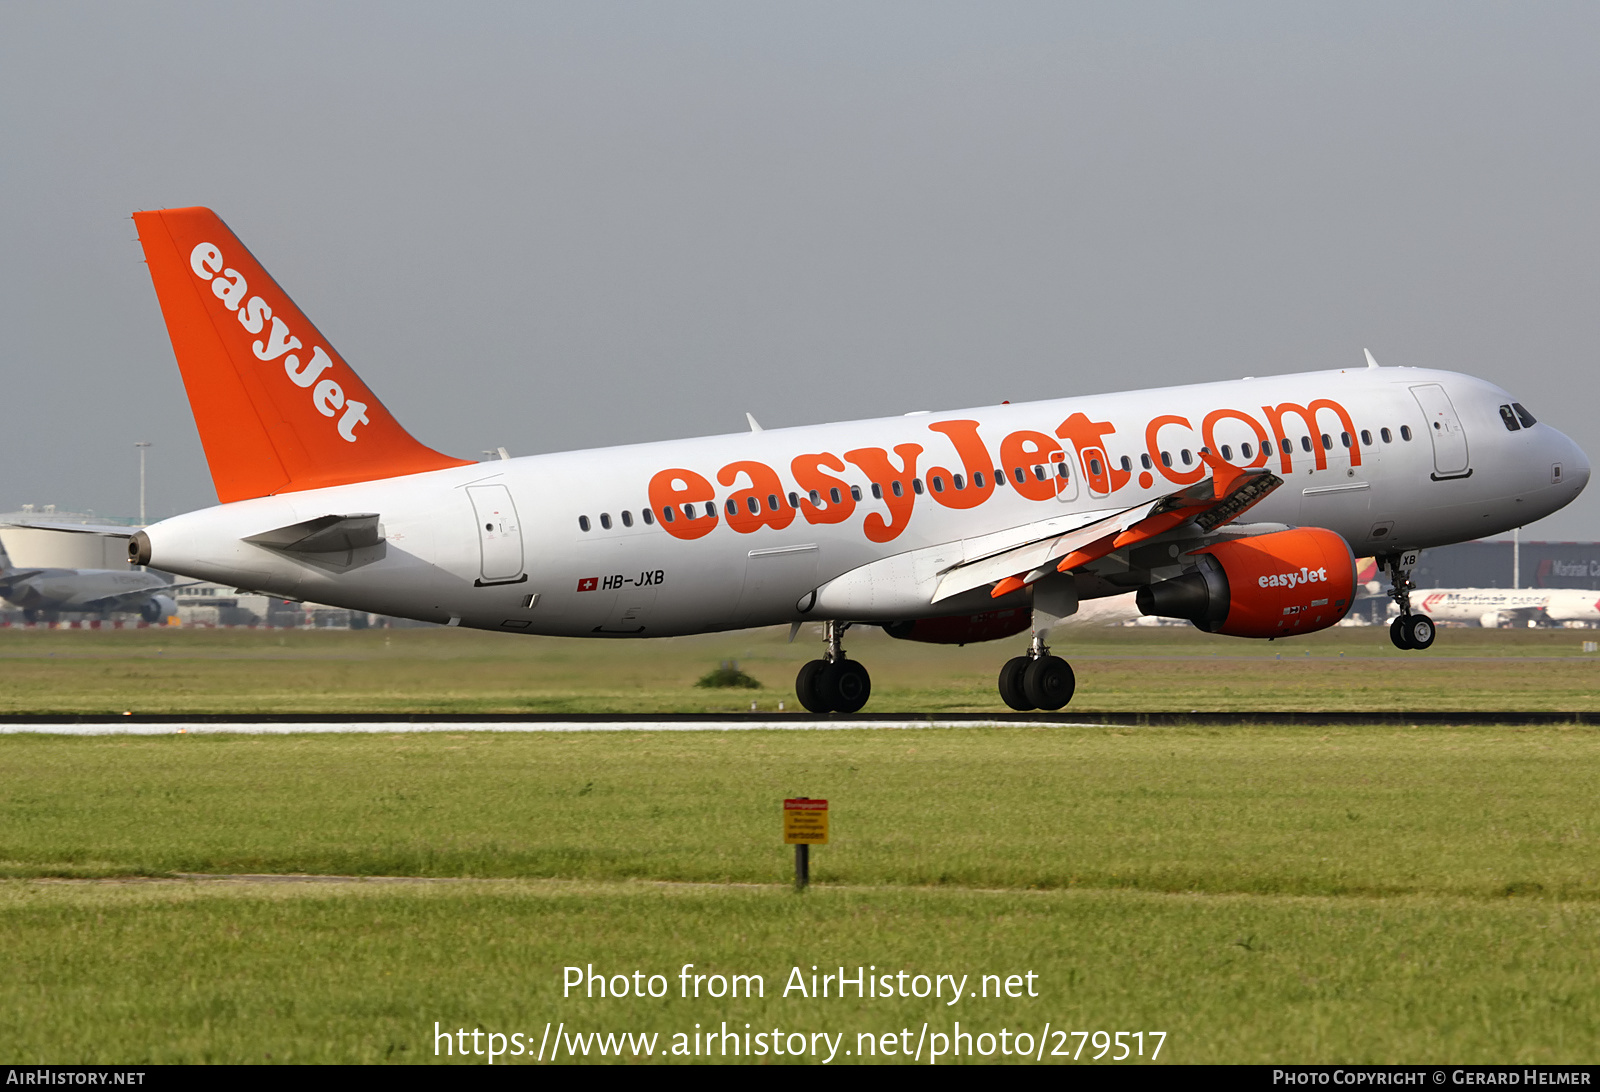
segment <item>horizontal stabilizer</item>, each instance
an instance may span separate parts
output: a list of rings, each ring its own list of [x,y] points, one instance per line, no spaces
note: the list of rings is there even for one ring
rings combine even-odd
[[[327,553],[348,551],[377,545],[384,540],[379,530],[379,513],[355,513],[343,515],[330,514],[249,536],[244,541],[278,550],[300,553]]]
[[[41,521],[24,521],[8,520],[6,525],[34,529],[71,533],[99,535],[103,537],[122,538],[129,538],[140,528],[123,525],[105,525],[74,523],[60,523]]]

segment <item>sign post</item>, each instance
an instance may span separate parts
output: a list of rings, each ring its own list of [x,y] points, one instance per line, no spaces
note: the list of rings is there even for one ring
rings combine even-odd
[[[809,849],[812,844],[828,844],[828,801],[824,799],[797,798],[784,800],[784,842],[795,846],[795,883],[797,891],[803,891],[809,884]]]

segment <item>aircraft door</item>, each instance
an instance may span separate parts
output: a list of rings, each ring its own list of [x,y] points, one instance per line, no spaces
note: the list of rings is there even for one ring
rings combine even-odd
[[[1424,414],[1433,447],[1435,468],[1434,479],[1464,477],[1471,474],[1467,440],[1459,418],[1444,388],[1438,384],[1422,384],[1410,388]]]
[[[466,488],[475,513],[481,554],[481,576],[474,584],[481,586],[522,582],[526,578],[523,568],[523,545],[517,513],[508,488],[503,485],[475,485]]]

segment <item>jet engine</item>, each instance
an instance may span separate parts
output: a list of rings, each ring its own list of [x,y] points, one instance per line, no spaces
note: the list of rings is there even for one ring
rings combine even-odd
[[[139,614],[144,621],[152,625],[160,623],[177,611],[177,605],[174,599],[166,595],[154,595],[140,607]]]
[[[1186,619],[1207,632],[1242,637],[1272,638],[1317,631],[1334,625],[1347,614],[1353,602],[1356,580],[1355,558],[1341,536],[1320,528],[1300,528],[1217,543],[1194,552],[1195,566],[1183,575],[1138,589],[1135,600],[1142,614]]]
[[[1011,608],[984,612],[971,615],[950,616],[895,622],[884,625],[884,631],[894,638],[931,643],[964,645],[1008,637],[1028,628],[1031,623],[1031,610],[1026,608]]]

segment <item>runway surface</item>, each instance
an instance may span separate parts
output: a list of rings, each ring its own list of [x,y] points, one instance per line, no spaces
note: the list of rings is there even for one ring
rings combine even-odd
[[[680,732],[967,729],[1036,726],[1040,727],[1321,726],[1600,725],[1598,712],[1458,712],[1398,711],[1382,713],[1278,711],[1242,712],[1195,712],[950,714],[919,716],[899,714],[859,714],[847,717],[771,714],[546,715],[526,714],[347,715],[76,716],[0,715],[0,735],[25,733],[78,736],[204,734],[384,734],[444,732]]]

